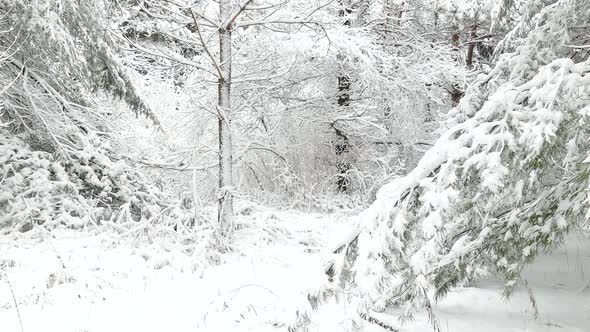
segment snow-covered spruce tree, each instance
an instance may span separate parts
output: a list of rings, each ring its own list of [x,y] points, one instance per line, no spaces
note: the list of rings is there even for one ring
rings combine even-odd
[[[330,294],[339,294],[356,303],[362,318],[370,316],[371,311],[397,313],[407,320],[416,309],[425,307],[436,329],[437,325],[432,304],[454,287],[488,273],[498,273],[506,281],[505,296],[509,295],[518,284],[521,271],[539,252],[559,245],[567,231],[588,225],[590,200],[588,196],[590,169],[590,62],[588,48],[590,5],[586,0],[544,1],[534,14],[528,13],[501,44],[511,46],[514,51],[503,53],[490,73],[480,76],[467,90],[459,106],[451,112],[439,139],[407,176],[393,180],[381,189],[375,202],[360,216],[358,225],[343,242],[337,244],[327,269],[328,281],[326,288],[309,296],[313,306]]]
[[[83,226],[91,222],[135,220],[160,216],[168,201],[164,194],[154,188],[138,173],[132,170],[122,161],[114,162],[107,137],[108,125],[102,111],[94,101],[95,91],[101,90],[121,98],[136,112],[150,118],[157,124],[155,116],[137,92],[113,51],[114,41],[103,25],[109,1],[56,0],[36,1],[0,0],[0,79],[2,86],[0,93],[0,146],[0,192],[0,227],[9,226],[26,231],[36,224],[65,224],[71,226]]]
[[[133,110],[146,116],[157,122],[152,112],[139,95],[113,52],[114,41],[103,23],[106,17],[109,1],[47,0],[34,2],[15,0],[5,0],[0,3],[1,23],[3,30],[0,43],[3,53],[2,70],[3,78],[10,82],[3,91],[9,117],[22,119],[22,126],[29,127],[38,134],[42,132],[52,141],[55,148],[66,149],[70,142],[65,137],[57,135],[80,114],[88,114],[92,103],[91,92],[101,89],[123,99]],[[17,109],[28,110],[32,114],[37,108],[55,116],[46,116],[41,119],[18,113]],[[33,90],[39,90],[32,101],[28,96],[33,95]]]

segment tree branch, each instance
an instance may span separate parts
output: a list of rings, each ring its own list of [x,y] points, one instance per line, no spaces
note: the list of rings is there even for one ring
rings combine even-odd
[[[227,22],[222,25],[222,28],[225,29],[229,29],[233,23],[234,23],[237,18],[246,8],[253,0],[248,0],[243,4],[245,5],[240,6],[240,7],[237,12],[232,15]]]
[[[214,19],[209,17],[206,15],[202,13],[197,11],[193,11],[195,15],[199,17],[209,23],[214,27],[218,28],[220,26],[220,22],[218,22]],[[163,0],[166,2],[171,3],[178,7],[180,9],[188,9],[192,10],[193,5],[183,4],[175,0]]]
[[[563,46],[570,48],[583,49],[590,49],[590,44],[586,45],[572,45],[564,44]]]
[[[278,19],[274,20],[255,20],[242,22],[236,26],[239,27],[245,27],[257,25],[274,24],[312,24],[321,25],[322,23],[320,22],[307,19]]]
[[[180,58],[175,57],[169,54],[148,49],[123,36],[119,36],[117,33],[112,33],[117,37],[129,43],[133,48],[145,53],[151,55],[169,60],[177,63],[186,65],[197,69],[202,70],[218,78],[217,74],[207,69],[196,63]]]
[[[145,14],[152,18],[153,18],[170,22],[176,22],[180,24],[189,24],[192,20],[185,15],[178,13],[171,13],[180,17],[178,18],[174,18],[169,15],[165,15],[157,14],[151,11],[142,4],[146,1],[137,1],[138,5]],[[198,12],[195,14],[207,22],[206,26],[217,28],[219,25],[219,23],[208,17]],[[175,1],[165,0],[163,1],[171,3],[175,6],[180,9],[184,9],[191,8],[190,6],[180,4]],[[162,6],[158,6],[166,11],[170,12],[170,9]],[[184,21],[185,18],[188,21]]]
[[[201,33],[198,22],[192,8],[189,8],[189,11],[194,22],[195,26],[197,32],[202,45],[210,59],[218,74],[220,79],[223,80],[224,78],[220,67],[210,51],[205,42]]]

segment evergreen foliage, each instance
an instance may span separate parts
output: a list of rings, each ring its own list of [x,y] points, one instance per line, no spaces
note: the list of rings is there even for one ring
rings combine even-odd
[[[37,224],[62,224],[75,227],[106,222],[120,222],[143,219],[155,221],[164,215],[164,209],[179,205],[166,194],[154,187],[139,173],[133,170],[114,153],[109,145],[108,123],[96,100],[98,89],[122,99],[138,114],[143,114],[158,125],[156,117],[139,94],[114,52],[115,42],[106,25],[109,1],[64,0],[30,1],[11,0],[0,2],[0,79],[2,86],[0,93],[0,187],[2,194],[0,226],[25,231]],[[181,217],[174,222],[185,223],[187,218]]]
[[[307,296],[312,309],[334,297],[354,303],[361,318],[387,329],[396,330],[372,315],[376,312],[397,312],[402,320],[411,319],[416,310],[425,309],[435,330],[439,328],[432,305],[455,287],[473,283],[489,273],[501,276],[507,298],[521,283],[521,271],[542,252],[558,247],[571,230],[590,227],[590,8],[589,0],[490,0],[336,1],[311,5],[308,0],[220,2],[210,1],[0,0],[0,230],[26,232],[35,227],[111,227],[122,234],[137,233],[156,224],[161,232],[185,231],[185,249],[215,262],[220,258],[209,248],[241,250],[220,234],[249,229],[267,241],[301,242],[267,218],[258,229],[251,208],[237,210],[248,223],[233,222],[231,209],[223,223],[198,223],[198,190],[214,191],[210,169],[220,165],[219,186],[210,201],[243,192],[253,196],[259,191],[292,206],[327,206],[319,197],[335,193],[335,178],[345,177],[349,202],[360,205],[376,197],[372,205],[358,216],[356,225],[331,250],[322,287]],[[101,93],[120,98],[135,114],[147,117],[157,126],[183,127],[183,144],[174,145],[174,161],[137,160],[159,170],[192,171],[191,193],[183,192],[178,199],[156,187],[111,148],[110,122]],[[161,124],[140,90],[173,84],[174,111]],[[308,312],[302,310],[296,328],[305,328]],[[143,87],[136,86],[131,77],[145,76]],[[150,101],[163,98],[154,88]],[[341,207],[345,198],[336,197]]]
[[[344,287],[363,312],[398,308],[402,319],[410,318],[417,308],[426,308],[436,329],[437,324],[432,312],[432,302],[446,294],[452,287],[476,280],[487,273],[499,273],[505,280],[505,295],[509,295],[518,284],[521,271],[539,252],[553,248],[561,243],[565,234],[573,228],[587,227],[589,218],[588,176],[589,170],[590,60],[582,45],[586,43],[590,20],[590,3],[582,0],[560,0],[538,7],[538,12],[525,14],[500,45],[514,45],[514,52],[502,54],[491,72],[481,75],[469,86],[459,106],[450,113],[440,137],[411,173],[384,185],[373,205],[360,216],[358,226],[337,249],[328,271],[331,280],[326,289],[310,298],[316,302],[323,293]],[[517,29],[525,38],[515,39]]]
[[[51,0],[36,1],[6,0],[0,3],[0,25],[2,29],[0,36],[0,49],[2,53],[0,64],[0,78],[4,84],[1,95],[4,112],[2,121],[9,124],[9,129],[19,132],[24,130],[53,149],[57,149],[65,157],[75,144],[69,136],[101,124],[91,92],[101,89],[121,98],[136,112],[144,115],[158,123],[154,114],[138,93],[123,67],[113,53],[115,42],[106,25],[109,1]]]
[[[178,225],[188,225],[194,222],[192,211],[175,201],[151,184],[138,172],[133,170],[122,160],[115,162],[108,158],[111,154],[101,138],[92,134],[78,135],[78,149],[70,152],[68,161],[60,160],[50,153],[44,151],[34,150],[19,137],[0,133],[0,229],[26,231],[37,225],[43,225],[48,229],[61,225],[73,228],[79,228],[109,224],[121,228],[141,222]]]

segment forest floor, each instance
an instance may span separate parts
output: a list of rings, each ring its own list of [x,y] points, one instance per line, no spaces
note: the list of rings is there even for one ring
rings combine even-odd
[[[331,234],[337,234],[350,220],[344,216],[281,212],[258,208],[236,219],[243,226],[235,233],[231,252],[208,260],[218,260],[217,264],[208,263],[194,245],[160,233],[140,231],[126,234],[114,229],[55,230],[50,233],[39,227],[27,233],[18,233],[0,238],[0,332],[26,332],[233,331],[285,331],[298,309],[307,307],[306,292],[319,286],[323,279],[322,252]],[[434,307],[443,332],[543,331],[587,332],[590,324],[590,237],[572,234],[563,248],[541,258],[527,270],[525,277],[535,299],[538,315],[536,319],[527,288],[518,290],[507,303],[502,297],[500,283],[491,279],[482,281],[475,287],[458,288]],[[311,318],[310,331],[346,331],[350,329],[353,309],[344,302],[325,304]],[[419,314],[413,322],[403,326],[393,319],[391,324],[403,331],[421,332],[432,331],[425,315]],[[380,327],[367,323],[360,329],[373,332],[384,331]]]

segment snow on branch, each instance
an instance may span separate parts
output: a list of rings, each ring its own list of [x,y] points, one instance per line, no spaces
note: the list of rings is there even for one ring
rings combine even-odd
[[[317,300],[341,287],[345,288],[350,300],[357,304],[361,313],[369,310],[382,311],[396,307],[402,319],[409,319],[417,308],[425,308],[431,316],[431,300],[441,298],[453,287],[494,271],[503,276],[506,283],[505,294],[509,295],[519,282],[520,271],[541,250],[557,246],[571,227],[588,223],[590,217],[589,176],[590,132],[586,127],[590,117],[590,64],[587,60],[577,63],[568,58],[557,56],[556,41],[569,38],[548,17],[557,19],[573,8],[549,6],[538,30],[551,26],[547,43],[540,43],[538,34],[531,34],[526,43],[502,58],[489,74],[480,76],[468,89],[459,106],[450,113],[447,128],[408,175],[391,181],[380,190],[374,203],[358,217],[358,223],[333,246],[326,268],[329,287],[310,298]],[[581,15],[573,15],[573,19],[586,19]],[[551,52],[556,52],[553,59],[546,59]]]

